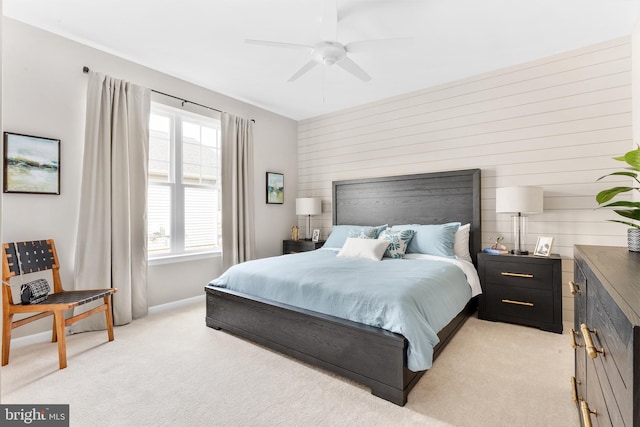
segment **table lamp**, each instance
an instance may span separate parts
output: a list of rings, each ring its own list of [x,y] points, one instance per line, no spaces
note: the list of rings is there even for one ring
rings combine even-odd
[[[306,240],[311,240],[310,227],[310,215],[316,215],[321,214],[321,199],[317,198],[296,198],[296,215],[307,215],[308,217],[307,231],[306,236]]]
[[[512,228],[514,248],[511,253],[521,255],[527,255],[528,252],[525,248],[527,225],[527,216],[523,214],[537,214],[543,212],[543,187],[517,186],[496,188],[496,213],[508,213],[512,214]]]

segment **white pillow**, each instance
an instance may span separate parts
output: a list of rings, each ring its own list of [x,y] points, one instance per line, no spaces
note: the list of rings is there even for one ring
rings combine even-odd
[[[372,239],[356,238],[348,237],[346,240],[342,248],[336,256],[340,257],[363,258],[377,261],[381,260],[390,242],[386,240]]]
[[[472,262],[472,259],[469,252],[469,244],[470,224],[466,224],[459,227],[455,234],[454,239],[454,251],[455,255],[459,258],[467,261]]]

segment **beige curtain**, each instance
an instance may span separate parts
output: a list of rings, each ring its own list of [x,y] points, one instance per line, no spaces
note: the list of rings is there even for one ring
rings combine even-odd
[[[150,90],[91,71],[88,82],[84,158],[83,163],[79,219],[76,248],[75,289],[108,288],[119,288],[113,297],[114,324],[123,325],[148,313],[147,290],[147,252],[146,219]],[[100,329],[104,329],[104,316],[91,316],[71,327],[72,332]],[[80,306],[80,311],[87,310]]]
[[[222,113],[222,163],[221,167],[222,187],[222,255],[223,266],[225,270],[235,264],[249,260],[253,258],[255,249],[253,171],[253,122],[227,113]]]

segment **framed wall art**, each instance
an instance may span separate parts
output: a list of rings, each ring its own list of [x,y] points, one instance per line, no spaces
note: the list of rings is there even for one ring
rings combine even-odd
[[[4,160],[3,165],[4,193],[18,193],[49,194],[60,195],[60,140],[56,139],[13,133],[4,131]]]
[[[284,204],[284,175],[280,173],[270,172],[266,172],[266,204]]]

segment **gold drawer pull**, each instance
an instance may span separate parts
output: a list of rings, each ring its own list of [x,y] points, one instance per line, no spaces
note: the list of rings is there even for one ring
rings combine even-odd
[[[597,334],[597,330],[590,331],[586,324],[582,323],[580,327],[585,342],[586,350],[589,356],[593,359],[597,358],[598,354],[599,353],[605,356],[605,352],[604,347],[598,350],[595,346],[591,337],[591,333]]]
[[[529,302],[525,302],[517,301],[506,299],[502,299],[501,302],[504,303],[519,305],[527,306],[532,307],[534,306],[534,304]]]
[[[532,274],[513,273],[509,272],[501,272],[501,275],[504,276],[516,277],[529,278],[534,278],[534,275]]]
[[[574,349],[576,349],[578,347],[582,347],[582,345],[577,343],[575,337],[576,332],[572,327],[570,330],[571,343],[571,347]]]
[[[571,378],[572,398],[573,402],[576,404],[577,404],[579,400],[578,397],[577,385],[582,383],[579,382],[581,381],[576,380],[576,378],[572,376]]]
[[[569,285],[571,294],[573,295],[577,295],[582,294],[582,292],[579,288],[573,281],[569,281]]]
[[[580,407],[582,415],[584,427],[592,427],[591,418],[591,414],[594,414],[597,418],[598,412],[594,410],[589,409],[588,405],[583,399],[580,403]]]

